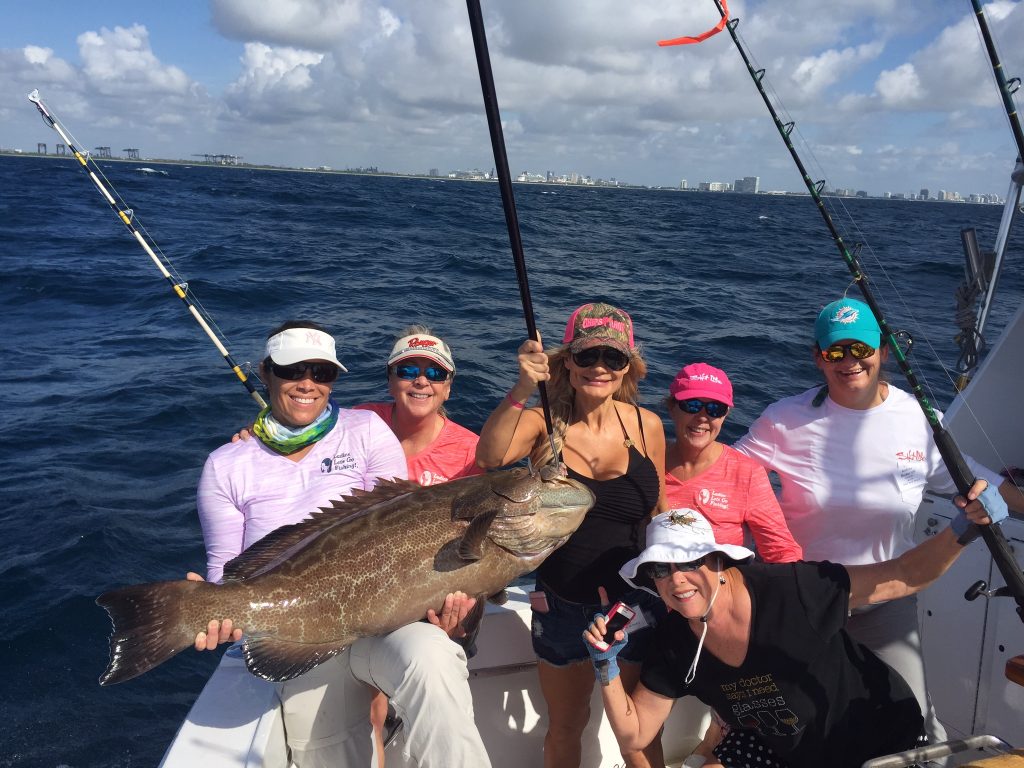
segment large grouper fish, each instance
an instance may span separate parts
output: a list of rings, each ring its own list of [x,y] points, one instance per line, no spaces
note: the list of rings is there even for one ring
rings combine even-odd
[[[109,665],[99,680],[103,686],[139,676],[188,647],[211,619],[230,618],[246,632],[243,651],[249,671],[272,682],[290,679],[327,660],[360,637],[380,635],[423,618],[428,607],[439,611],[448,592],[462,591],[479,599],[463,626],[480,623],[485,598],[498,594],[514,579],[534,569],[575,531],[594,502],[591,491],[550,465],[539,472],[518,468],[422,487],[407,481],[383,481],[372,491],[359,490],[301,522],[282,527],[263,538],[225,566],[223,584],[181,580],[130,586],[108,592],[96,599],[113,620]]]

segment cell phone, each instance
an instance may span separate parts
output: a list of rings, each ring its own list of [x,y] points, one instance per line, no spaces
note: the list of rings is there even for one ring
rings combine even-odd
[[[605,616],[606,628],[602,641],[593,643],[595,647],[602,651],[606,651],[615,640],[615,633],[620,630],[624,630],[628,626],[635,616],[634,610],[629,606],[621,602],[616,602]]]

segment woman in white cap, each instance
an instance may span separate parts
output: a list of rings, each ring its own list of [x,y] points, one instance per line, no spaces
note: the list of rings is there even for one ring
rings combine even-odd
[[[561,346],[545,353],[539,341],[526,340],[518,349],[519,379],[484,424],[477,450],[477,462],[488,468],[505,465],[529,456],[536,468],[553,460],[542,409],[525,407],[540,381],[546,382],[557,445],[568,474],[594,491],[596,502],[577,531],[537,569],[537,591],[531,595],[533,647],[539,658],[538,671],[548,713],[548,727],[544,744],[544,765],[548,768],[571,768],[580,764],[582,733],[589,719],[593,683],[581,634],[595,611],[601,609],[600,587],[605,587],[612,601],[625,600],[654,623],[662,606],[643,591],[633,590],[618,577],[618,566],[640,551],[644,527],[663,500],[664,432],[658,415],[637,405],[637,385],[647,368],[634,341],[632,320],[626,312],[602,302],[580,306],[569,318]],[[627,767],[662,763],[660,740],[653,741],[646,753],[623,754]],[[637,645],[626,652],[625,660],[637,662],[642,656],[645,631],[636,633]],[[639,664],[627,664],[626,681],[637,679]]]
[[[885,381],[881,371],[889,352],[881,343],[881,331],[868,305],[855,299],[843,298],[824,306],[815,323],[814,361],[825,378],[825,385],[771,404],[733,447],[778,474],[781,484],[780,504],[788,525],[807,559],[859,564],[874,563],[894,558],[913,548],[914,518],[926,488],[947,494],[956,491],[919,405],[911,395]],[[926,715],[926,733],[932,742],[945,740],[945,732],[935,714],[926,690],[916,598],[911,596],[882,605],[859,610],[846,628],[854,638],[869,647],[906,679]],[[972,471],[1002,493],[1016,510],[1024,499],[1008,480],[968,459]]]
[[[753,538],[759,557],[766,562],[793,562],[803,558],[802,548],[793,539],[764,469],[756,462],[717,440],[733,403],[733,387],[725,371],[700,361],[682,367],[670,385],[666,404],[675,428],[675,440],[667,444],[665,469],[666,497],[669,508],[694,508],[709,519],[718,542],[742,545],[748,530]]]
[[[607,639],[604,616],[597,615],[585,634],[609,721],[623,751],[644,744],[660,730],[676,698],[692,694],[713,708],[726,723],[726,735],[711,754],[691,755],[683,765],[736,768],[813,767],[857,768],[867,759],[913,747],[924,725],[918,703],[903,679],[869,650],[853,641],[844,629],[850,609],[915,593],[936,579],[956,560],[963,547],[957,540],[971,523],[984,524],[1006,518],[1006,504],[979,480],[965,498],[956,498],[961,511],[950,527],[894,560],[868,565],[842,565],[826,561],[783,564],[750,563],[753,552],[735,545],[716,543],[710,524],[695,510],[673,510],[656,516],[647,528],[645,549],[620,570],[624,580],[660,595],[670,613],[657,629],[655,642],[644,657],[641,680],[630,693],[621,684],[616,656],[630,644],[622,630]],[[596,644],[603,640],[615,643],[602,652]]]
[[[475,455],[478,435],[449,419],[445,405],[450,396],[456,367],[450,346],[426,326],[417,324],[406,327],[394,343],[386,364],[388,390],[393,402],[366,403],[355,406],[356,410],[372,410],[386,422],[398,439],[405,454],[409,479],[426,486],[481,473],[482,469],[476,464]],[[456,627],[476,603],[474,599],[460,592],[448,596],[440,619],[432,610],[427,616],[434,624],[444,622],[446,627]],[[382,766],[384,742],[398,723],[389,719],[387,700],[382,693],[374,698],[371,710],[371,720]]]
[[[387,361],[386,372],[391,403],[367,403],[354,407],[374,411],[389,425],[401,444],[407,459],[409,479],[421,485],[431,485],[483,472],[476,463],[475,456],[478,435],[448,419],[445,404],[450,396],[456,368],[451,350],[447,343],[423,325],[413,325],[406,328],[395,342]]]
[[[322,326],[309,322],[288,322],[270,333],[261,370],[271,404],[258,416],[252,432],[258,439],[233,441],[212,452],[204,467],[197,498],[208,558],[207,579],[220,581],[224,564],[276,528],[305,519],[312,512],[356,488],[371,490],[380,478],[407,478],[406,456],[391,429],[372,411],[339,408],[330,397],[333,382],[343,368],[335,353],[335,341]],[[388,693],[405,724],[406,749],[422,768],[490,764],[476,728],[472,726],[472,705],[463,650],[450,640],[446,617],[434,617],[436,624],[414,623],[382,637],[360,639],[348,649],[296,679],[278,684],[291,761],[300,768],[345,765],[369,766],[372,750],[367,719],[372,685]],[[210,649],[241,634],[228,618],[218,616],[196,640],[196,648]]]

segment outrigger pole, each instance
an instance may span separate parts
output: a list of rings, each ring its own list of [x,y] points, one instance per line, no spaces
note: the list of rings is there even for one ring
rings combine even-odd
[[[539,340],[528,282],[524,253],[509,169],[499,110],[481,9],[479,0],[467,0],[467,6],[495,164],[516,272],[528,335],[530,339]],[[553,423],[545,383],[540,381],[538,388],[554,462],[558,461],[559,453],[555,448]]]
[[[781,121],[763,86],[764,69],[755,70],[735,31],[739,22],[738,18],[730,18],[722,0],[714,0],[725,26],[799,171],[806,187],[817,207],[842,257],[878,323],[882,334],[930,425],[937,448],[960,494],[965,495],[974,483],[975,479],[952,435],[944,428],[937,413],[929,401],[915,372],[911,367],[872,292],[868,280],[857,259],[846,246],[821,198],[824,180],[812,181],[790,138],[795,123]],[[979,531],[986,544],[1017,605],[1017,614],[1024,622],[1024,575],[1014,559],[1000,526],[994,524],[986,526],[972,526],[960,541],[965,544],[977,537]],[[674,44],[677,41],[665,41],[659,45]]]
[[[45,122],[59,134],[107,202],[157,267],[174,292],[184,303],[190,313],[216,347],[227,363],[259,406],[265,409],[266,403],[248,376],[232,358],[226,347],[205,317],[188,296],[188,283],[175,278],[158,255],[159,247],[135,226],[133,209],[121,207],[99,177],[102,172],[88,154],[79,151],[66,131],[41,100],[38,90],[33,90],[27,97],[37,108]],[[95,170],[89,169],[90,160]]]
[[[983,38],[1004,107],[1008,117],[1016,145],[1018,162],[1024,161],[1024,131],[1012,97],[1021,84],[1019,77],[1008,81],[1003,70],[1002,64],[989,29],[984,11],[979,0],[971,0]]]
[[[1003,213],[994,248],[995,258],[990,279],[986,287],[980,312],[974,325],[973,334],[981,339],[1002,268],[1002,264],[1011,228],[1019,206],[1024,179],[1024,131],[1012,97],[1022,84],[1019,78],[1007,79],[983,9],[979,0],[971,0],[997,85],[1016,145],[1017,157]],[[963,389],[969,379],[973,366],[965,365],[957,389]]]

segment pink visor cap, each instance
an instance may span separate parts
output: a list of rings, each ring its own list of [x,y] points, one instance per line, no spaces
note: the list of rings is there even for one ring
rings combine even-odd
[[[571,352],[577,352],[585,348],[597,346],[609,346],[631,356],[635,349],[632,320],[626,312],[608,304],[597,302],[583,305],[573,312],[567,324],[563,338],[563,344],[569,344]]]
[[[727,375],[721,370],[705,363],[695,363],[683,367],[678,373],[670,385],[669,390],[670,395],[679,401],[695,398],[703,398],[720,402],[733,408],[733,388]]]

